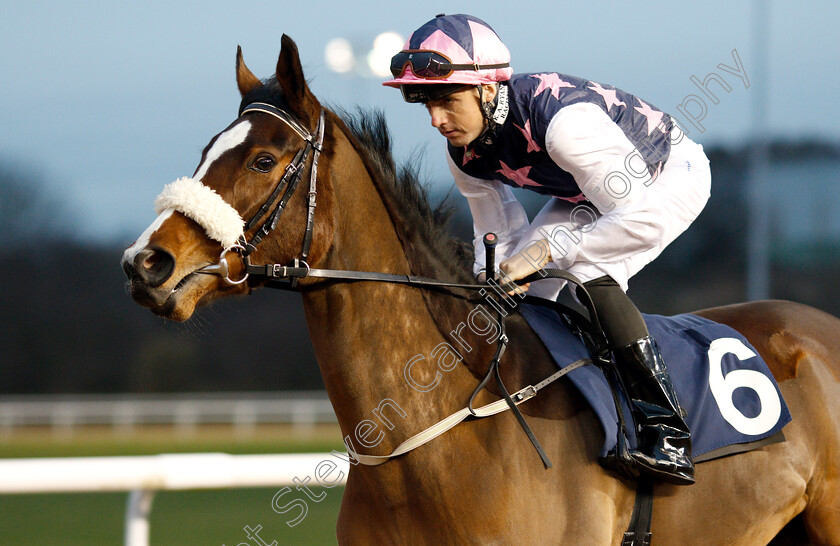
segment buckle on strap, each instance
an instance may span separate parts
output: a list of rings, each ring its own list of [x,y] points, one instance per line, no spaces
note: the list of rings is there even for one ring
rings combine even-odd
[[[526,387],[515,393],[511,396],[512,400],[517,404],[534,397],[537,393],[537,389],[532,384]]]
[[[264,271],[264,276],[274,279],[280,279],[291,278],[293,281],[297,279],[309,276],[311,269],[309,265],[306,261],[298,259],[294,259],[291,265],[271,264],[267,264],[263,266],[257,266]]]
[[[265,266],[266,268],[266,276],[273,278],[284,278],[288,277],[287,270],[287,266],[282,266],[279,264],[269,264]]]

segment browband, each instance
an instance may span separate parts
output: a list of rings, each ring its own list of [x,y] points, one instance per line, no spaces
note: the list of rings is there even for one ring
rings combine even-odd
[[[253,111],[257,111],[269,114],[279,119],[285,123],[300,136],[305,141],[312,141],[312,136],[309,131],[290,115],[285,111],[270,104],[259,102],[249,103],[241,112],[240,116]]]

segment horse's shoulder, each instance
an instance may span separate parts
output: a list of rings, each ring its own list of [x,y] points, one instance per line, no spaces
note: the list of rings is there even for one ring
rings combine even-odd
[[[830,355],[840,352],[840,319],[810,306],[783,300],[765,300],[705,309],[693,313],[729,326],[746,336],[763,357],[779,382],[796,377],[800,361],[807,356],[815,356],[826,362],[830,362]]]

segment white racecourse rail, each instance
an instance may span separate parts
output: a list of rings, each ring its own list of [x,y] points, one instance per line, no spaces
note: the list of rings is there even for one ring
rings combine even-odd
[[[147,456],[62,458],[0,459],[0,494],[130,491],[125,518],[125,546],[146,546],[149,539],[149,515],[155,490],[176,490],[292,486],[294,478],[310,475],[321,461],[330,460],[341,473],[342,478],[336,485],[345,483],[349,465],[346,455],[342,458],[325,453],[265,455],[232,455],[220,453],[198,454],[166,454]]]

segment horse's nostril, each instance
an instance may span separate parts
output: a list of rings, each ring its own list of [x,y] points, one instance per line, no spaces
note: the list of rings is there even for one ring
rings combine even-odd
[[[127,278],[130,279],[136,275],[136,271],[131,261],[123,259],[122,262],[122,268]]]
[[[163,259],[160,253],[155,251],[148,251],[148,253],[145,253],[140,267],[145,270],[152,270],[161,263]]]
[[[168,280],[174,270],[175,265],[175,261],[171,254],[160,249],[146,248],[138,253],[130,266],[134,273],[138,275],[149,285],[153,287],[159,286]],[[124,269],[129,270],[124,265]]]

